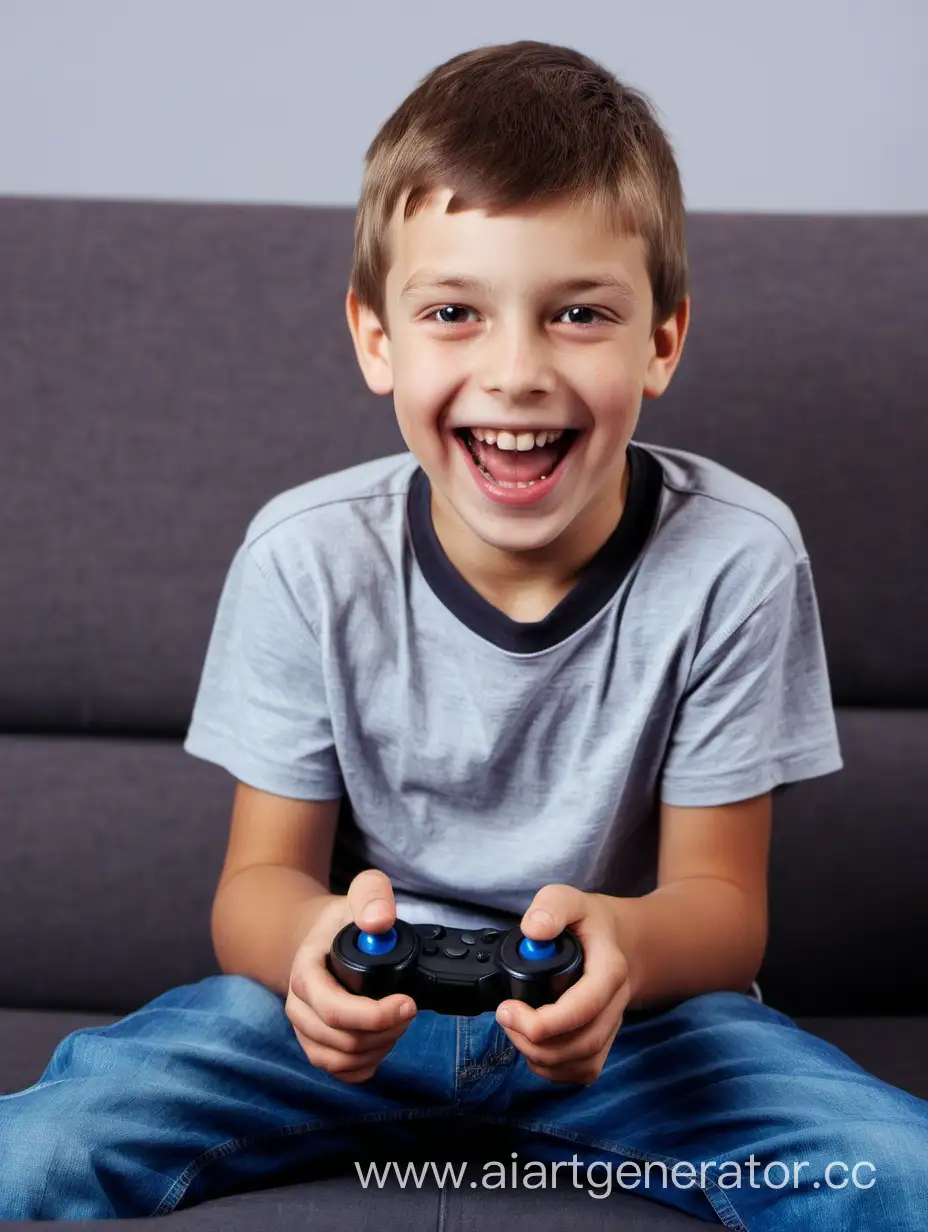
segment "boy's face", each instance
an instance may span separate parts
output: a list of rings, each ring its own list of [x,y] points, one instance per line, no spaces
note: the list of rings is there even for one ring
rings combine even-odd
[[[451,191],[445,189],[408,222],[401,222],[401,201],[391,227],[391,266],[384,289],[389,339],[374,314],[360,307],[349,289],[345,310],[367,385],[377,393],[393,393],[400,431],[432,483],[434,523],[470,547],[550,558],[559,543],[602,542],[615,527],[625,499],[625,449],[635,430],[643,396],[658,397],[666,388],[680,355],[688,322],[689,302],[651,333],[652,297],[641,237],[614,235],[591,206],[547,205],[491,217],[476,209],[449,216],[443,211]],[[587,279],[596,282],[604,275],[624,285],[556,288],[555,283]],[[484,287],[437,286],[436,278],[464,276],[486,283]],[[556,441],[527,448],[530,432],[563,432]],[[512,433],[494,444],[467,435],[470,430]]]

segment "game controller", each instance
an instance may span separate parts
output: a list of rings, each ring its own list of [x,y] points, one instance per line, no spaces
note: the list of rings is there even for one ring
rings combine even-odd
[[[366,932],[353,923],[344,926],[334,938],[327,960],[328,969],[345,989],[378,1000],[395,993],[407,993],[420,1009],[429,1009],[442,1014],[472,1016],[496,1008],[503,1000],[518,999],[535,1008],[553,1002],[582,975],[583,957],[580,941],[567,929],[549,942],[527,939],[520,929],[460,929],[428,924],[411,925],[398,918],[391,928],[381,933]]]

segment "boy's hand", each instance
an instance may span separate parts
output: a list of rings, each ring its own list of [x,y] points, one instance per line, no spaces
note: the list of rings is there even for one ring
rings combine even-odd
[[[403,994],[394,994],[379,1000],[351,993],[336,980],[325,964],[334,936],[347,924],[353,922],[366,931],[379,932],[389,930],[396,918],[395,900],[388,876],[377,869],[367,869],[353,877],[346,896],[334,896],[318,915],[315,923],[294,957],[285,1009],[301,1045],[311,1063],[348,1083],[361,1082],[372,1076],[378,1066],[408,1026],[417,1009],[414,1000]],[[402,1016],[403,1007],[410,1007],[409,1016]]]
[[[629,999],[628,966],[617,937],[617,922],[605,895],[585,892],[565,884],[550,884],[539,890],[521,921],[522,933],[534,940],[551,940],[567,927],[576,934],[584,951],[584,966],[581,978],[560,995],[555,1003],[534,1008],[521,1001],[509,999],[499,1004],[496,1016],[514,1045],[526,1057],[530,1070],[553,1081],[590,1085],[597,1080],[622,1020]],[[547,912],[548,919],[535,917],[535,911]]]

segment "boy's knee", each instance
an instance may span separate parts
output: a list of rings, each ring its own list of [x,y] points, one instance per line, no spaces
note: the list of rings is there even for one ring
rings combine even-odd
[[[201,981],[202,994],[197,1001],[198,1008],[209,1009],[259,1029],[267,1029],[279,1024],[286,1018],[285,999],[262,983],[249,976],[234,974],[220,974]]]
[[[192,992],[194,1001],[212,1004],[243,1005],[268,1003],[281,1004],[282,1000],[278,994],[259,981],[248,975],[220,973],[203,978],[195,984],[184,986]]]
[[[258,1026],[270,1025],[284,1014],[285,999],[265,985],[251,977],[239,974],[218,973],[203,978],[195,982],[170,988],[140,1008],[140,1012],[188,1010],[201,1014],[211,1014]]]
[[[707,1021],[732,1022],[750,1019],[759,1021],[771,1019],[789,1021],[785,1016],[770,1006],[760,1002],[751,993],[728,990],[715,990],[694,995],[670,1007],[667,1012],[676,1018],[702,1025]]]

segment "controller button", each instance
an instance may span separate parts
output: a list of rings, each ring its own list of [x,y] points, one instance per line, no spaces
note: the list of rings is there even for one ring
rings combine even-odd
[[[481,941],[486,944],[490,944],[496,939],[499,934],[500,930],[494,929],[485,929],[481,935]]]
[[[428,956],[432,956],[438,953],[438,946],[433,943],[425,943],[422,950],[424,955]]]
[[[358,947],[362,952],[372,955],[377,955],[388,953],[397,945],[398,935],[394,926],[385,932],[375,934],[364,931],[360,932],[357,943]]]
[[[445,927],[438,925],[424,926],[420,930],[422,936],[431,940],[438,940],[445,936]]]
[[[473,934],[466,932],[460,934],[460,940],[462,944],[469,945],[476,944],[477,938]]]
[[[449,945],[443,948],[444,955],[453,959],[460,959],[467,956],[468,952],[466,947],[454,945]]]
[[[489,952],[485,951],[479,951],[476,955],[477,961],[481,962],[485,962],[489,960],[491,956]]]
[[[554,941],[537,941],[524,936],[519,945],[519,952],[522,957],[531,960],[539,960],[554,957],[556,953],[556,945]]]

